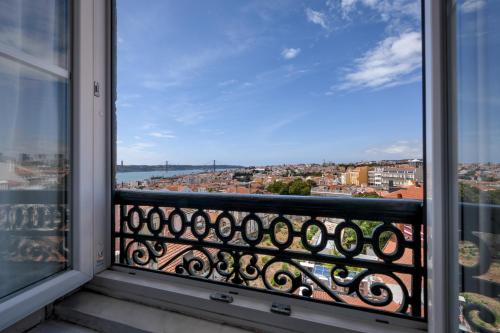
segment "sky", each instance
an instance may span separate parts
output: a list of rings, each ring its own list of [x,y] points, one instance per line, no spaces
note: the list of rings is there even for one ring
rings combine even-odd
[[[315,1],[283,0],[263,1],[177,1],[151,0],[147,1],[119,0],[117,16],[118,25],[117,38],[118,58],[117,79],[118,163],[123,159],[124,164],[163,164],[167,160],[172,164],[211,164],[214,159],[217,164],[260,165],[300,163],[342,162],[422,157],[422,83],[420,1],[361,0]]]

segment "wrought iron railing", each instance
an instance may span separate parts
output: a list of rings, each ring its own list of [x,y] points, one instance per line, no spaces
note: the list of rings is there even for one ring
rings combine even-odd
[[[18,258],[23,260],[42,261],[58,257],[57,261],[62,261],[59,257],[66,258],[68,250],[68,237],[69,230],[68,225],[69,215],[66,191],[48,190],[2,190],[0,194],[0,241],[2,245],[0,255],[0,260],[14,260]]]
[[[500,234],[500,205],[488,204],[482,204],[462,203],[460,207],[461,225],[459,231],[460,242],[459,263],[459,278],[461,299],[460,304],[462,323],[466,325],[466,330],[483,333],[498,332],[500,322],[498,318],[499,314],[498,308],[500,291],[500,250],[499,246]]]
[[[294,196],[244,195],[119,190],[114,193],[115,215],[112,235],[116,255],[115,264],[218,283],[223,283],[281,295],[420,320],[426,320],[425,298],[424,222],[421,201],[378,199],[302,197]]]
[[[50,190],[19,190],[0,190],[0,283],[0,298],[18,290],[58,271],[66,269],[69,265],[69,209],[66,191]]]

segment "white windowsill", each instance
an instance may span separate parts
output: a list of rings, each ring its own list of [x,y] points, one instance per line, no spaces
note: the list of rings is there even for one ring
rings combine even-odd
[[[183,313],[193,316],[268,332],[374,332],[388,333],[393,332],[419,332],[426,331],[426,324],[421,322],[403,319],[371,313],[294,299],[287,297],[272,295],[228,286],[202,282],[170,276],[166,276],[150,272],[134,270],[120,267],[116,267],[98,274],[86,287],[89,289],[102,294],[164,309]],[[281,315],[270,312],[270,307],[273,302],[283,303],[291,306],[292,312],[290,316]],[[210,294],[215,292],[233,293],[234,302],[229,304],[210,300]],[[375,320],[382,320],[382,323]]]
[[[83,284],[91,279],[91,276],[75,270],[70,270],[49,278],[30,288],[0,303],[0,330],[14,324],[18,321],[26,317],[32,313],[42,308],[49,303],[64,296],[79,287]]]

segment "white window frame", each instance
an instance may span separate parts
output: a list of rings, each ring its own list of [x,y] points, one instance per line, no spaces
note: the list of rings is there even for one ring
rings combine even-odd
[[[448,332],[453,318],[453,295],[449,295],[448,280],[453,273],[448,270],[453,260],[450,256],[449,227],[449,197],[450,191],[448,178],[449,156],[447,125],[448,119],[446,113],[446,89],[443,83],[446,78],[445,65],[446,57],[444,39],[446,32],[443,28],[444,20],[444,0],[422,0],[423,13],[425,93],[424,110],[425,117],[426,197],[428,290],[428,323],[418,322],[365,312],[361,309],[353,310],[325,305],[247,290],[207,283],[123,267],[113,267],[97,275],[88,286],[91,289],[111,296],[207,318],[270,331],[309,331],[402,332],[425,331],[436,333]],[[274,301],[282,302],[290,305],[297,316],[285,317],[269,313],[269,305]],[[207,300],[211,292],[238,292],[234,303],[229,305]],[[382,320],[388,320],[390,324],[384,324]]]
[[[59,273],[22,290],[0,301],[0,330],[4,329],[90,281],[95,274],[109,265],[109,258],[105,257],[104,249],[110,248],[109,232],[106,227],[110,220],[110,195],[109,187],[110,161],[107,142],[109,142],[107,129],[109,116],[107,112],[108,89],[105,83],[109,82],[106,61],[109,53],[106,47],[108,36],[102,33],[105,29],[105,19],[109,9],[109,1],[93,0],[70,0],[71,62],[70,70],[65,73],[61,69],[43,64],[35,58],[7,48],[2,48],[2,55],[13,57],[47,72],[54,73],[60,76],[65,75],[71,79],[72,145],[72,178],[71,201],[72,215],[71,223],[72,245],[70,252],[72,265],[70,269]],[[94,96],[94,81],[101,82],[102,91],[99,97]]]
[[[452,148],[453,138],[451,116],[448,112],[447,101],[447,39],[454,36],[448,36],[446,26],[447,0],[425,0],[425,94],[426,185],[427,229],[428,311],[429,333],[458,332],[458,294],[453,287],[458,285],[458,252],[456,246],[458,238],[458,230],[453,228],[453,219],[456,213],[456,198],[458,192],[453,178],[454,156]]]

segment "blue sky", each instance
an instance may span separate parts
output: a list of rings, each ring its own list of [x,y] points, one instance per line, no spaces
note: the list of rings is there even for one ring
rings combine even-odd
[[[421,45],[419,1],[360,0],[324,1],[275,0],[271,1],[154,1],[118,0],[118,7],[118,161],[123,160],[125,164],[159,164],[167,160],[172,164],[208,164],[214,159],[220,164],[256,165],[332,161],[337,162],[422,157]]]

